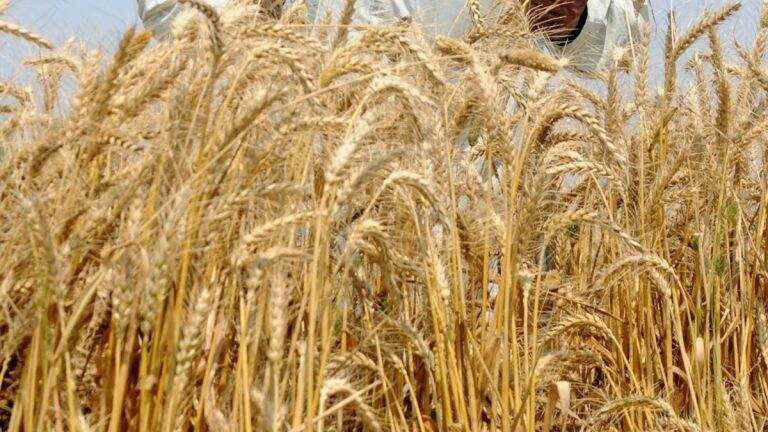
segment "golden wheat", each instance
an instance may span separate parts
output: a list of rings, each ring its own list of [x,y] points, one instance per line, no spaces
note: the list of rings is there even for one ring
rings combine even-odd
[[[490,16],[481,16],[478,1],[468,2],[473,28],[464,39],[430,38],[410,20],[383,28],[354,25],[355,0],[347,1],[338,22],[310,26],[301,0],[282,12],[277,2],[241,1],[220,12],[197,0],[184,0],[189,7],[174,22],[171,39],[151,45],[148,33],[128,30],[110,60],[69,43],[57,48],[32,32],[2,20],[0,31],[48,49],[19,66],[33,68],[40,85],[0,82],[0,430],[273,431],[533,431],[608,430],[763,431],[768,425],[768,194],[765,165],[767,8],[754,46],[726,50],[717,29],[739,8],[737,3],[707,14],[682,33],[670,16],[662,92],[653,91],[649,63],[650,28],[627,50],[616,51],[609,69],[584,86],[563,61],[538,51],[521,2],[504,0]],[[710,47],[680,66],[682,55],[706,37]],[[79,83],[73,96],[60,89],[65,76]]]

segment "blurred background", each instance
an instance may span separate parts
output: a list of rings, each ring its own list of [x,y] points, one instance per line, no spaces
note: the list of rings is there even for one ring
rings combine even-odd
[[[117,44],[123,30],[132,25],[140,24],[136,11],[136,0],[11,0],[11,5],[4,18],[41,34],[56,44],[63,44],[71,35],[81,39],[91,48],[101,48],[110,52]],[[685,29],[707,8],[716,8],[735,0],[651,0],[654,32],[652,51],[657,66],[661,64],[664,39],[667,23],[667,13],[671,8],[677,12],[679,27]],[[762,0],[743,0],[741,12],[721,27],[723,40],[728,43],[738,40],[749,45],[754,38]],[[0,79],[23,78],[24,72],[18,69],[21,61],[36,53],[36,48],[0,34]],[[659,67],[655,67],[655,79],[660,77]]]

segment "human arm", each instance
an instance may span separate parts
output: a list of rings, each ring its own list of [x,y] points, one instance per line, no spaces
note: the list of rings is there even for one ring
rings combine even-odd
[[[637,43],[649,21],[647,0],[589,0],[587,6],[584,22],[575,36],[568,43],[554,46],[553,51],[569,59],[573,68],[583,72],[596,72],[610,67],[612,56],[616,48],[627,46],[632,43]]]
[[[153,33],[156,38],[162,38],[169,34],[171,23],[180,11],[180,7],[175,0],[137,0],[138,4],[138,14],[145,28]]]
[[[165,37],[170,33],[172,22],[182,10],[182,6],[175,0],[137,0],[138,14],[145,28],[151,31],[156,38],[161,39]],[[223,8],[228,0],[208,0],[207,3],[216,8]]]
[[[548,45],[554,53],[568,58],[574,69],[590,73],[607,67],[614,48],[626,44],[647,20],[646,0],[528,0],[532,25],[547,35]],[[352,20],[355,25],[390,25],[405,17],[410,17],[421,25],[429,36],[442,35],[460,37],[472,27],[466,0],[357,0]],[[337,23],[345,4],[344,0],[320,0],[317,8],[316,21],[321,22],[328,16]],[[482,11],[487,11],[494,0],[480,0]]]
[[[530,0],[529,15],[533,28],[544,32],[548,37],[554,51],[568,58],[575,69],[585,72],[593,72],[602,70],[609,66],[611,57],[616,48],[637,40],[641,29],[648,21],[647,0]]]

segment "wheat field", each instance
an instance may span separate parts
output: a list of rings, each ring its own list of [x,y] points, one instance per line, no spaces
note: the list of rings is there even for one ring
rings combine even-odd
[[[128,30],[111,58],[71,42],[61,47],[0,17],[0,31],[40,49],[20,67],[37,73],[34,88],[0,81],[0,429],[10,431],[695,431],[768,431],[768,170],[764,160],[768,102],[768,9],[753,46],[724,50],[718,28],[740,5],[709,11],[690,27],[678,27],[670,14],[662,84],[649,85],[649,33],[613,55],[613,67],[591,78],[597,89],[574,77],[566,62],[538,51],[519,2],[509,0],[485,17],[472,8],[473,30],[461,40],[440,37],[430,42],[414,22],[367,29],[350,25],[354,1],[348,1],[340,20],[310,27],[300,0],[277,18],[245,0],[219,13],[197,0],[183,0],[191,7],[176,21],[171,40],[156,44],[145,31]],[[72,97],[58,89],[65,78],[78,82]]]

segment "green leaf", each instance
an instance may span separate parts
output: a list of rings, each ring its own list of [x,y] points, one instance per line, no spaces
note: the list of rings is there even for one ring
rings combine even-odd
[[[714,268],[715,272],[717,275],[722,277],[725,273],[726,267],[726,259],[725,257],[721,255],[715,260],[714,264]]]
[[[738,203],[735,201],[730,203],[726,209],[725,214],[726,219],[731,223],[735,221],[738,215],[739,211],[739,207]]]

